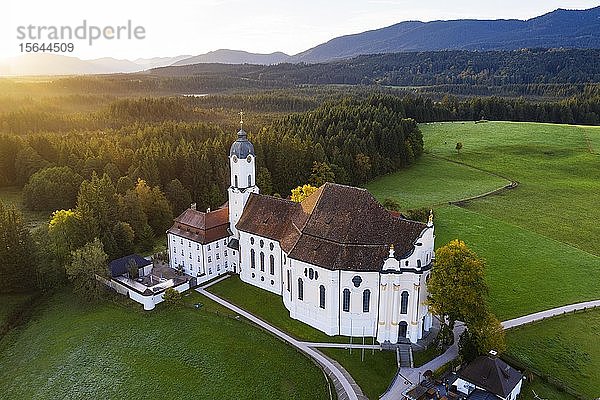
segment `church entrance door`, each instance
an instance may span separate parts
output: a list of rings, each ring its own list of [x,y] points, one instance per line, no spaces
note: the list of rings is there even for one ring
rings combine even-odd
[[[405,339],[407,334],[407,323],[403,321],[399,323],[399,329],[398,338],[400,342],[402,340],[400,339]]]

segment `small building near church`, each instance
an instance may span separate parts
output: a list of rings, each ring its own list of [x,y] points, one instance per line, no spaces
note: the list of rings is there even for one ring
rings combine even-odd
[[[515,400],[520,393],[522,384],[524,377],[520,372],[513,368],[498,357],[496,352],[492,351],[487,355],[478,357],[473,361],[463,368],[457,373],[458,377],[453,383],[459,392],[467,395],[467,399],[484,400],[482,399],[501,400]]]

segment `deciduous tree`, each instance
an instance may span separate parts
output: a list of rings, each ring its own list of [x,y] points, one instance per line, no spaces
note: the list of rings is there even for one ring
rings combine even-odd
[[[291,191],[291,200],[295,202],[301,202],[306,198],[316,191],[318,188],[315,187],[310,185],[306,184],[307,185],[299,186]]]
[[[105,288],[104,284],[98,280],[96,276],[104,278],[108,278],[109,274],[107,261],[108,257],[104,251],[102,243],[97,237],[93,242],[89,243],[72,253],[72,261],[66,267],[67,276],[73,286],[73,291],[77,296],[86,301],[92,301],[100,299]]]

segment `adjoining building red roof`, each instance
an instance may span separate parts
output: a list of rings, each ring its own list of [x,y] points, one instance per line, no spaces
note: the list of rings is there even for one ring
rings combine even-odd
[[[293,258],[333,270],[341,269],[348,270],[379,271],[388,253],[390,244],[394,244],[396,252],[399,256],[411,251],[415,242],[426,227],[424,223],[400,219],[389,212],[366,190],[337,184],[327,183],[310,196],[300,203],[268,196],[252,194],[237,225],[239,230],[279,241],[283,249]]]
[[[204,213],[190,208],[184,211],[181,215],[174,219],[174,224],[167,232],[199,243],[206,244],[229,236],[228,206],[217,210]]]

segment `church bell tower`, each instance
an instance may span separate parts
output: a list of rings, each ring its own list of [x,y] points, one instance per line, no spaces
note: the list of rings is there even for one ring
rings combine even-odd
[[[239,239],[239,233],[235,226],[240,219],[246,203],[251,193],[259,193],[259,189],[256,185],[255,152],[252,143],[248,141],[246,132],[243,129],[243,112],[240,111],[240,129],[237,135],[237,139],[231,146],[229,155],[230,169],[230,186],[228,190],[228,200],[230,229],[235,239]]]

